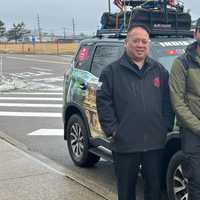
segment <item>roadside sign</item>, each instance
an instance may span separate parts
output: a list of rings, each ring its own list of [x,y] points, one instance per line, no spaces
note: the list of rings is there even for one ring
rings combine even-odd
[[[35,42],[35,37],[36,36],[32,35],[32,43],[34,46]]]

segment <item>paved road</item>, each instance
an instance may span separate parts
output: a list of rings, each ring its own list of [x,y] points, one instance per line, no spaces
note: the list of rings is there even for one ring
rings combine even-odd
[[[17,84],[19,89],[6,91],[0,93],[0,129],[11,137],[27,146],[31,150],[42,154],[62,165],[75,171],[88,179],[94,180],[112,191],[115,191],[115,183],[112,163],[101,160],[95,168],[87,169],[82,169],[75,167],[69,157],[66,145],[63,139],[63,127],[61,115],[63,74],[67,69],[67,64],[69,64],[71,57],[34,56],[12,55],[8,56],[4,56],[3,61],[3,75]],[[20,83],[17,81],[26,82],[26,87],[20,87]]]

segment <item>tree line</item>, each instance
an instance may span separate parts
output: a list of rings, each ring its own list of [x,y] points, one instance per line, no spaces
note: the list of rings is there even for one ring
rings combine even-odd
[[[30,34],[31,32],[30,30],[26,29],[24,22],[21,22],[17,24],[15,22],[12,27],[12,28],[7,31],[6,32],[5,24],[4,22],[0,20],[0,38],[4,37],[7,38],[8,41],[15,40],[16,44],[19,40],[23,40],[23,38],[26,34]]]

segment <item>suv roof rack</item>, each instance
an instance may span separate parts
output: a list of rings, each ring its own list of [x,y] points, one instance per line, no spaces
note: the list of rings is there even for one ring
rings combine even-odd
[[[150,32],[150,36],[152,37],[161,36],[174,37],[172,36],[181,37],[193,37],[193,31],[183,30],[173,30],[167,29],[169,30],[156,29],[152,29]],[[120,29],[100,29],[102,30],[97,30],[96,36],[94,37],[104,38],[102,37],[113,38],[125,38],[127,34],[127,32],[120,32]]]
[[[189,30],[190,31],[186,30],[163,30],[159,29],[161,30],[156,30],[152,29],[150,33],[151,38],[152,37],[159,36],[163,36],[174,37],[172,36],[181,37],[193,37],[193,32]]]
[[[125,38],[127,34],[126,32],[123,32],[119,29],[99,29],[101,30],[97,30],[96,37],[103,38],[101,37],[114,38]]]
[[[147,0],[144,1],[146,3],[141,4],[143,1],[137,0],[124,0],[125,4],[131,3],[135,5],[136,3],[142,6],[132,8],[132,11],[122,12],[113,14],[109,13],[103,13],[101,20],[102,25],[102,29],[97,31],[97,37],[101,37],[105,36],[110,37],[125,37],[127,29],[123,27],[131,26],[133,24],[142,24],[148,27],[150,32],[151,37],[154,36],[169,36],[190,37],[192,36],[191,27],[191,16],[188,12],[184,12],[183,5],[177,0],[177,4],[170,5],[171,7],[167,8],[168,0],[147,1]],[[151,7],[151,2],[158,2],[159,6],[155,9]],[[174,2],[174,0],[170,0]],[[154,5],[157,6],[157,4]],[[123,22],[126,21],[126,23]]]

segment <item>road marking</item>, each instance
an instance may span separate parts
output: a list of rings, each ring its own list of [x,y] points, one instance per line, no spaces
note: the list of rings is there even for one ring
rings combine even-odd
[[[62,104],[32,104],[18,103],[0,103],[0,107],[43,107],[58,108],[62,108]]]
[[[50,77],[42,78],[32,79],[33,82],[39,82],[50,83],[59,82],[63,82],[64,78],[63,80],[63,76],[58,76],[60,77]]]
[[[23,58],[15,57],[11,56],[13,57],[9,56],[6,58],[20,60],[28,61],[32,61],[36,62],[34,61],[39,62],[45,63],[56,64],[64,64],[65,65],[70,63],[68,62],[63,62],[53,61],[43,60],[28,58]]]
[[[47,75],[51,75],[54,73],[39,71],[35,72],[28,72],[14,73],[10,73],[11,76],[24,78],[29,77],[35,77]]]
[[[19,95],[17,94],[22,95],[61,95],[64,93],[60,92],[0,92],[0,94],[6,94],[9,95],[7,94]]]
[[[63,136],[64,134],[64,130],[62,129],[39,129],[37,130],[32,132],[27,135],[31,136]]]
[[[39,98],[35,97],[0,97],[0,100],[29,100],[27,101],[31,100],[35,100],[48,101],[61,101],[64,99],[60,98],[56,98],[44,97],[37,97]]]
[[[6,112],[0,111],[0,116],[4,116],[19,117],[44,117],[57,118],[61,118],[62,116],[62,114],[60,113],[53,113],[37,112]]]
[[[54,88],[40,88],[36,90],[43,91],[63,91],[63,87],[61,87],[57,86],[56,90],[54,86]],[[47,84],[47,86],[48,86],[48,85]]]
[[[32,67],[32,69],[36,70],[45,71],[50,71],[48,72],[53,71],[52,69],[40,68],[36,67]]]

